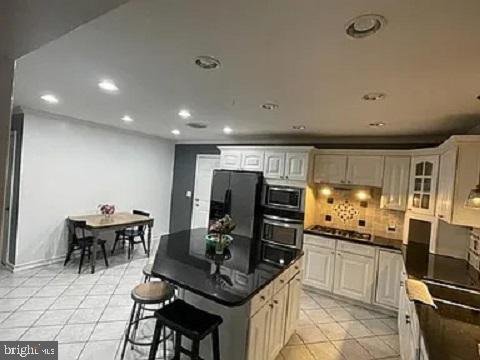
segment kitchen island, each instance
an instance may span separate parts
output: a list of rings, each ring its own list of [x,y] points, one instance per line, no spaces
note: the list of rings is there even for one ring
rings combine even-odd
[[[292,262],[279,266],[257,261],[256,244],[251,238],[233,235],[234,240],[223,256],[207,253],[205,238],[208,230],[201,228],[178,232],[162,236],[152,268],[153,275],[171,283],[182,290],[180,296],[187,302],[197,307],[221,316],[224,321],[220,328],[220,347],[222,359],[243,360],[265,360],[275,358],[293,333],[298,319],[300,306],[302,264],[302,252],[298,251]],[[211,341],[208,337],[202,342],[200,351],[203,359],[211,359]]]

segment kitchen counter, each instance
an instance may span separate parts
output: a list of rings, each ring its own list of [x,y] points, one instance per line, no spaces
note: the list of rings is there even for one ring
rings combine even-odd
[[[265,263],[257,263],[251,254],[255,254],[253,239],[242,236],[233,235],[233,240],[225,259],[217,259],[220,275],[214,274],[217,269],[214,259],[206,254],[205,236],[207,232],[206,228],[195,229],[182,231],[162,236],[152,269],[153,275],[200,296],[225,306],[233,307],[245,304],[257,293],[281,274],[290,264],[284,264],[283,268]],[[302,256],[303,252],[299,250],[293,262]]]
[[[356,243],[380,247],[392,250],[402,250],[402,241],[394,239],[377,236],[373,236],[372,240],[363,240],[351,239],[340,236],[333,235],[331,234],[327,235],[323,234],[320,234],[315,231],[309,228],[304,229],[304,234],[308,234],[330,238],[338,239],[341,240]]]
[[[461,289],[466,289],[480,291],[479,274],[464,260],[429,253],[428,245],[411,242],[402,249],[406,270],[409,277],[424,281],[429,289],[438,309],[416,302],[415,306],[424,343],[430,359],[455,360],[480,360],[478,345],[480,341],[480,311],[460,306],[455,303],[476,307],[480,307],[480,295]],[[446,300],[453,303],[445,303],[435,299]]]

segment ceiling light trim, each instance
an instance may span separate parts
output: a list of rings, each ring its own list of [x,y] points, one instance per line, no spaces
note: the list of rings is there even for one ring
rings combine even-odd
[[[365,14],[356,17],[347,22],[345,26],[345,31],[347,35],[351,38],[356,39],[361,39],[366,38],[378,32],[384,28],[387,23],[386,18],[381,15],[375,14]]]

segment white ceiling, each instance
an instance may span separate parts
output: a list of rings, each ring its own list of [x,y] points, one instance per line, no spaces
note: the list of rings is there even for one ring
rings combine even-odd
[[[170,130],[177,128],[181,131],[180,140],[220,140],[261,136],[283,137],[300,134],[291,127],[300,123],[308,128],[302,134],[318,136],[365,136],[434,135],[460,132],[479,123],[480,103],[475,97],[480,94],[480,1],[476,0],[361,0],[251,0],[243,1],[221,0],[133,0],[20,59],[17,64],[15,88],[15,105],[27,107],[171,138]],[[353,41],[344,34],[344,25],[350,18],[367,13],[383,14],[388,22],[384,30],[368,38]],[[192,63],[196,55],[213,55],[221,60],[222,68],[214,71],[201,70]],[[189,129],[176,113],[182,108],[188,108],[194,117],[190,120],[209,124],[206,130]],[[113,79],[121,89],[116,95],[99,92],[96,83],[103,78]],[[387,98],[379,102],[366,102],[360,99],[366,92],[386,92]],[[45,92],[52,92],[60,98],[60,105],[46,105],[39,97]],[[277,111],[264,111],[259,106],[268,100],[281,106]],[[373,130],[367,124],[379,121],[387,122],[387,126]],[[136,121],[127,125],[119,119],[126,113]],[[224,135],[221,130],[226,124],[235,130],[231,136]]]

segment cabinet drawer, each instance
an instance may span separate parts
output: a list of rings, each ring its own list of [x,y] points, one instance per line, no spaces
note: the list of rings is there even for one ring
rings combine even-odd
[[[252,298],[250,305],[250,316],[252,316],[257,312],[265,305],[268,303],[273,295],[273,288],[272,284],[269,284],[256,295]]]
[[[351,253],[370,257],[374,257],[375,255],[375,247],[367,245],[358,244],[345,241],[338,241],[337,248],[337,250]]]
[[[334,239],[328,238],[321,236],[308,234],[304,234],[304,243],[306,244],[318,246],[330,249],[335,249],[336,240]]]

